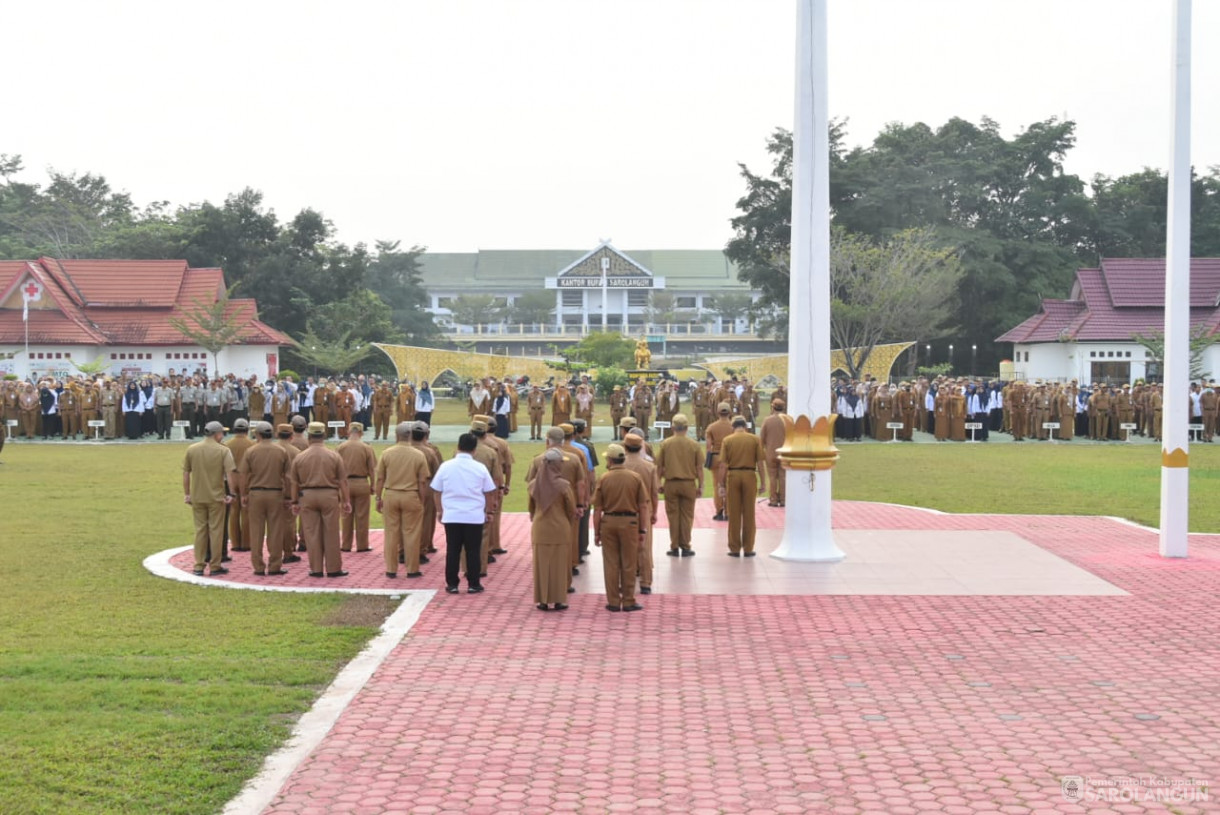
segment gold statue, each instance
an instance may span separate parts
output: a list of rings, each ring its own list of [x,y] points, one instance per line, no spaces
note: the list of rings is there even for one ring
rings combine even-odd
[[[651,362],[651,353],[648,344],[644,338],[637,340],[634,355],[635,362],[637,370],[649,370]]]

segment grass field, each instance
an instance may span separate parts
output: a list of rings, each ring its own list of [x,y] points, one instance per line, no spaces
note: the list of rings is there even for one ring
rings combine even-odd
[[[151,577],[140,564],[147,554],[191,541],[190,519],[179,492],[182,445],[24,445],[8,444],[0,457],[0,492],[5,507],[0,524],[0,621],[0,813],[214,813],[256,771],[263,756],[282,741],[294,720],[373,633],[366,610],[345,614],[346,600],[334,597],[202,589]],[[1116,515],[1152,525],[1158,524],[1159,452],[1158,446],[920,445],[848,445],[835,475],[836,498],[917,504],[948,511]],[[1191,530],[1220,533],[1220,448],[1199,444],[1192,449]],[[517,511],[525,506],[524,469],[541,444],[514,443],[518,470],[506,508]]]

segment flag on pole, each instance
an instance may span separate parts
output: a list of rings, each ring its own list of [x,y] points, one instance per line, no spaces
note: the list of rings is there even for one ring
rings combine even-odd
[[[22,289],[23,309],[23,322],[28,322],[29,303],[39,301],[42,295],[42,287],[35,281],[31,279],[27,283]]]

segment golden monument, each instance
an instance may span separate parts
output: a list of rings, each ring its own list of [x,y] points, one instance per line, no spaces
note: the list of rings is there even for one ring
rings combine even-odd
[[[634,354],[635,364],[637,369],[645,370],[650,369],[651,363],[651,352],[647,342],[644,338],[640,338],[636,343]]]

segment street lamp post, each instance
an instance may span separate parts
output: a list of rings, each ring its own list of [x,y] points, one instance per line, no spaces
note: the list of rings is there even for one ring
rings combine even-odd
[[[954,346],[951,342],[948,346],[948,360],[950,368],[950,372],[952,372],[953,360],[953,356]]]
[[[971,349],[971,366],[970,375],[974,377],[977,373],[976,356],[977,358],[977,344],[972,344]]]

